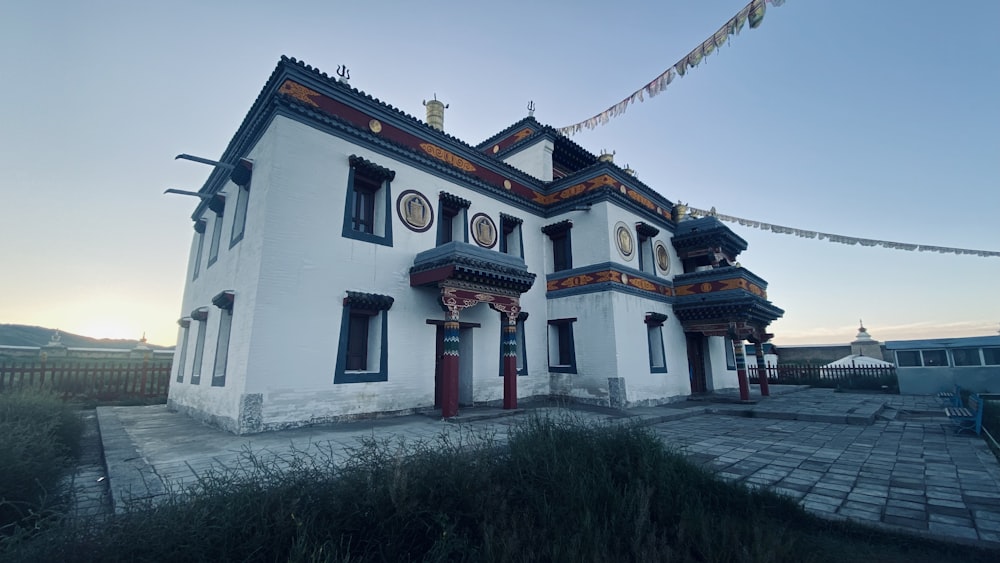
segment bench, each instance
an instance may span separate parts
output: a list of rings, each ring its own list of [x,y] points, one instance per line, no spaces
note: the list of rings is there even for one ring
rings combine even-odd
[[[981,434],[983,414],[983,401],[978,394],[973,393],[969,395],[967,402],[968,407],[949,407],[945,409],[945,413],[949,420],[956,425],[956,434],[964,430],[974,431],[977,435]]]
[[[950,406],[958,408],[962,408],[961,399],[961,387],[955,383],[953,391],[943,391],[938,393],[936,397],[941,406]]]

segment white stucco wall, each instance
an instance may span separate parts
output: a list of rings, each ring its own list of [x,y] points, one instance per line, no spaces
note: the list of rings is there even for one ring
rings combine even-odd
[[[197,233],[193,238],[180,317],[189,317],[194,309],[207,306],[208,314],[200,384],[191,384],[197,334],[197,322],[192,321],[189,329],[183,382],[176,381],[181,345],[177,344],[168,400],[172,406],[190,411],[195,415],[220,418],[217,423],[231,429],[238,419],[241,399],[245,388],[263,243],[262,231],[271,182],[270,178],[274,137],[265,135],[246,157],[255,163],[248,199],[243,239],[230,248],[239,187],[229,181],[220,192],[227,196],[217,260],[209,266],[210,247],[215,225],[215,213],[206,208],[203,218],[207,221],[198,279],[192,279],[197,248]],[[212,387],[212,372],[214,368],[221,310],[212,304],[211,299],[222,291],[233,291],[235,295],[227,361],[225,386]],[[178,330],[179,339],[184,330]]]
[[[436,228],[418,234],[407,229],[395,215],[395,199],[403,190],[416,189],[425,195],[435,208],[440,190],[471,200],[468,218],[479,212],[488,214],[498,226],[500,211],[523,219],[522,233],[528,270],[540,275],[533,288],[522,297],[522,308],[530,314],[526,324],[529,376],[518,378],[520,396],[545,395],[548,389],[544,333],[545,302],[541,221],[520,210],[425,172],[294,121],[278,117],[265,136],[274,146],[274,165],[271,171],[263,230],[259,291],[245,393],[262,393],[264,425],[360,414],[432,407],[434,396],[435,326],[426,324],[427,319],[444,320],[436,290],[409,287],[409,270],[417,253],[436,245]],[[333,384],[343,299],[348,290],[389,295],[396,300],[388,312],[389,376],[388,382]],[[354,154],[397,172],[391,186],[393,247],[342,237],[343,218],[349,167],[348,156]],[[502,385],[499,377],[500,315],[483,304],[463,312],[461,321],[482,324],[473,332],[474,401],[493,401],[502,398]]]
[[[552,155],[554,148],[553,142],[545,138],[540,140],[526,147],[506,156],[503,160],[508,164],[542,181],[551,181],[553,177]]]
[[[690,383],[685,336],[682,328],[669,305],[662,302],[622,293],[612,293],[611,298],[614,310],[614,329],[616,348],[617,375],[626,379],[627,405],[646,404],[659,404],[690,393]],[[663,347],[667,373],[651,373],[649,358],[648,328],[644,321],[648,312],[664,313],[668,316],[662,327]]]
[[[708,367],[706,371],[706,377],[708,390],[716,390],[738,388],[738,372],[734,369],[731,370],[727,368],[726,354],[726,341],[724,337],[720,336],[707,337],[706,348],[708,356]]]

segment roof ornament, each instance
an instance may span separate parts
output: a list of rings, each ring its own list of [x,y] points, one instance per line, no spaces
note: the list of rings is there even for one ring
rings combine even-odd
[[[527,106],[528,111],[528,115],[529,117],[533,117],[535,109],[536,109],[535,105],[533,101],[534,100],[530,100]]]
[[[350,75],[348,67],[345,65],[338,65],[336,73],[339,78],[338,81],[345,84],[348,84],[350,79]]]
[[[597,159],[601,162],[613,162],[614,160],[615,151],[608,152],[606,149],[602,149],[601,153]]]

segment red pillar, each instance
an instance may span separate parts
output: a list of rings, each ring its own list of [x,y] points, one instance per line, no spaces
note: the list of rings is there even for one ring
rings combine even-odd
[[[762,342],[755,342],[755,352],[760,391],[762,396],[769,396],[769,392],[768,373],[763,351],[764,343]]]
[[[748,401],[750,398],[750,393],[749,382],[746,369],[745,355],[743,339],[737,335],[733,337],[734,352],[737,368],[740,397],[741,401]]]
[[[503,364],[504,370],[503,397],[503,410],[517,409],[517,350],[516,329],[518,313],[516,310],[506,313],[508,321],[504,328]]]
[[[449,308],[444,327],[444,346],[442,362],[442,395],[441,399],[442,417],[448,418],[458,415],[458,382],[459,360],[459,308]]]

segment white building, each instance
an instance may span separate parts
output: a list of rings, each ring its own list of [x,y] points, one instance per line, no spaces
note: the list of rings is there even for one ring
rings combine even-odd
[[[200,192],[183,302],[169,405],[234,432],[247,433],[348,418],[435,409],[450,417],[465,405],[496,404],[513,409],[519,399],[557,398],[616,407],[659,404],[702,391],[736,387],[742,350],[728,339],[766,341],[766,326],[783,313],[766,299],[766,283],[734,262],[747,243],[713,217],[683,220],[683,211],[606,158],[599,158],[530,116],[475,146],[441,132],[443,104],[427,101],[430,126],[293,59],[282,58]]]

